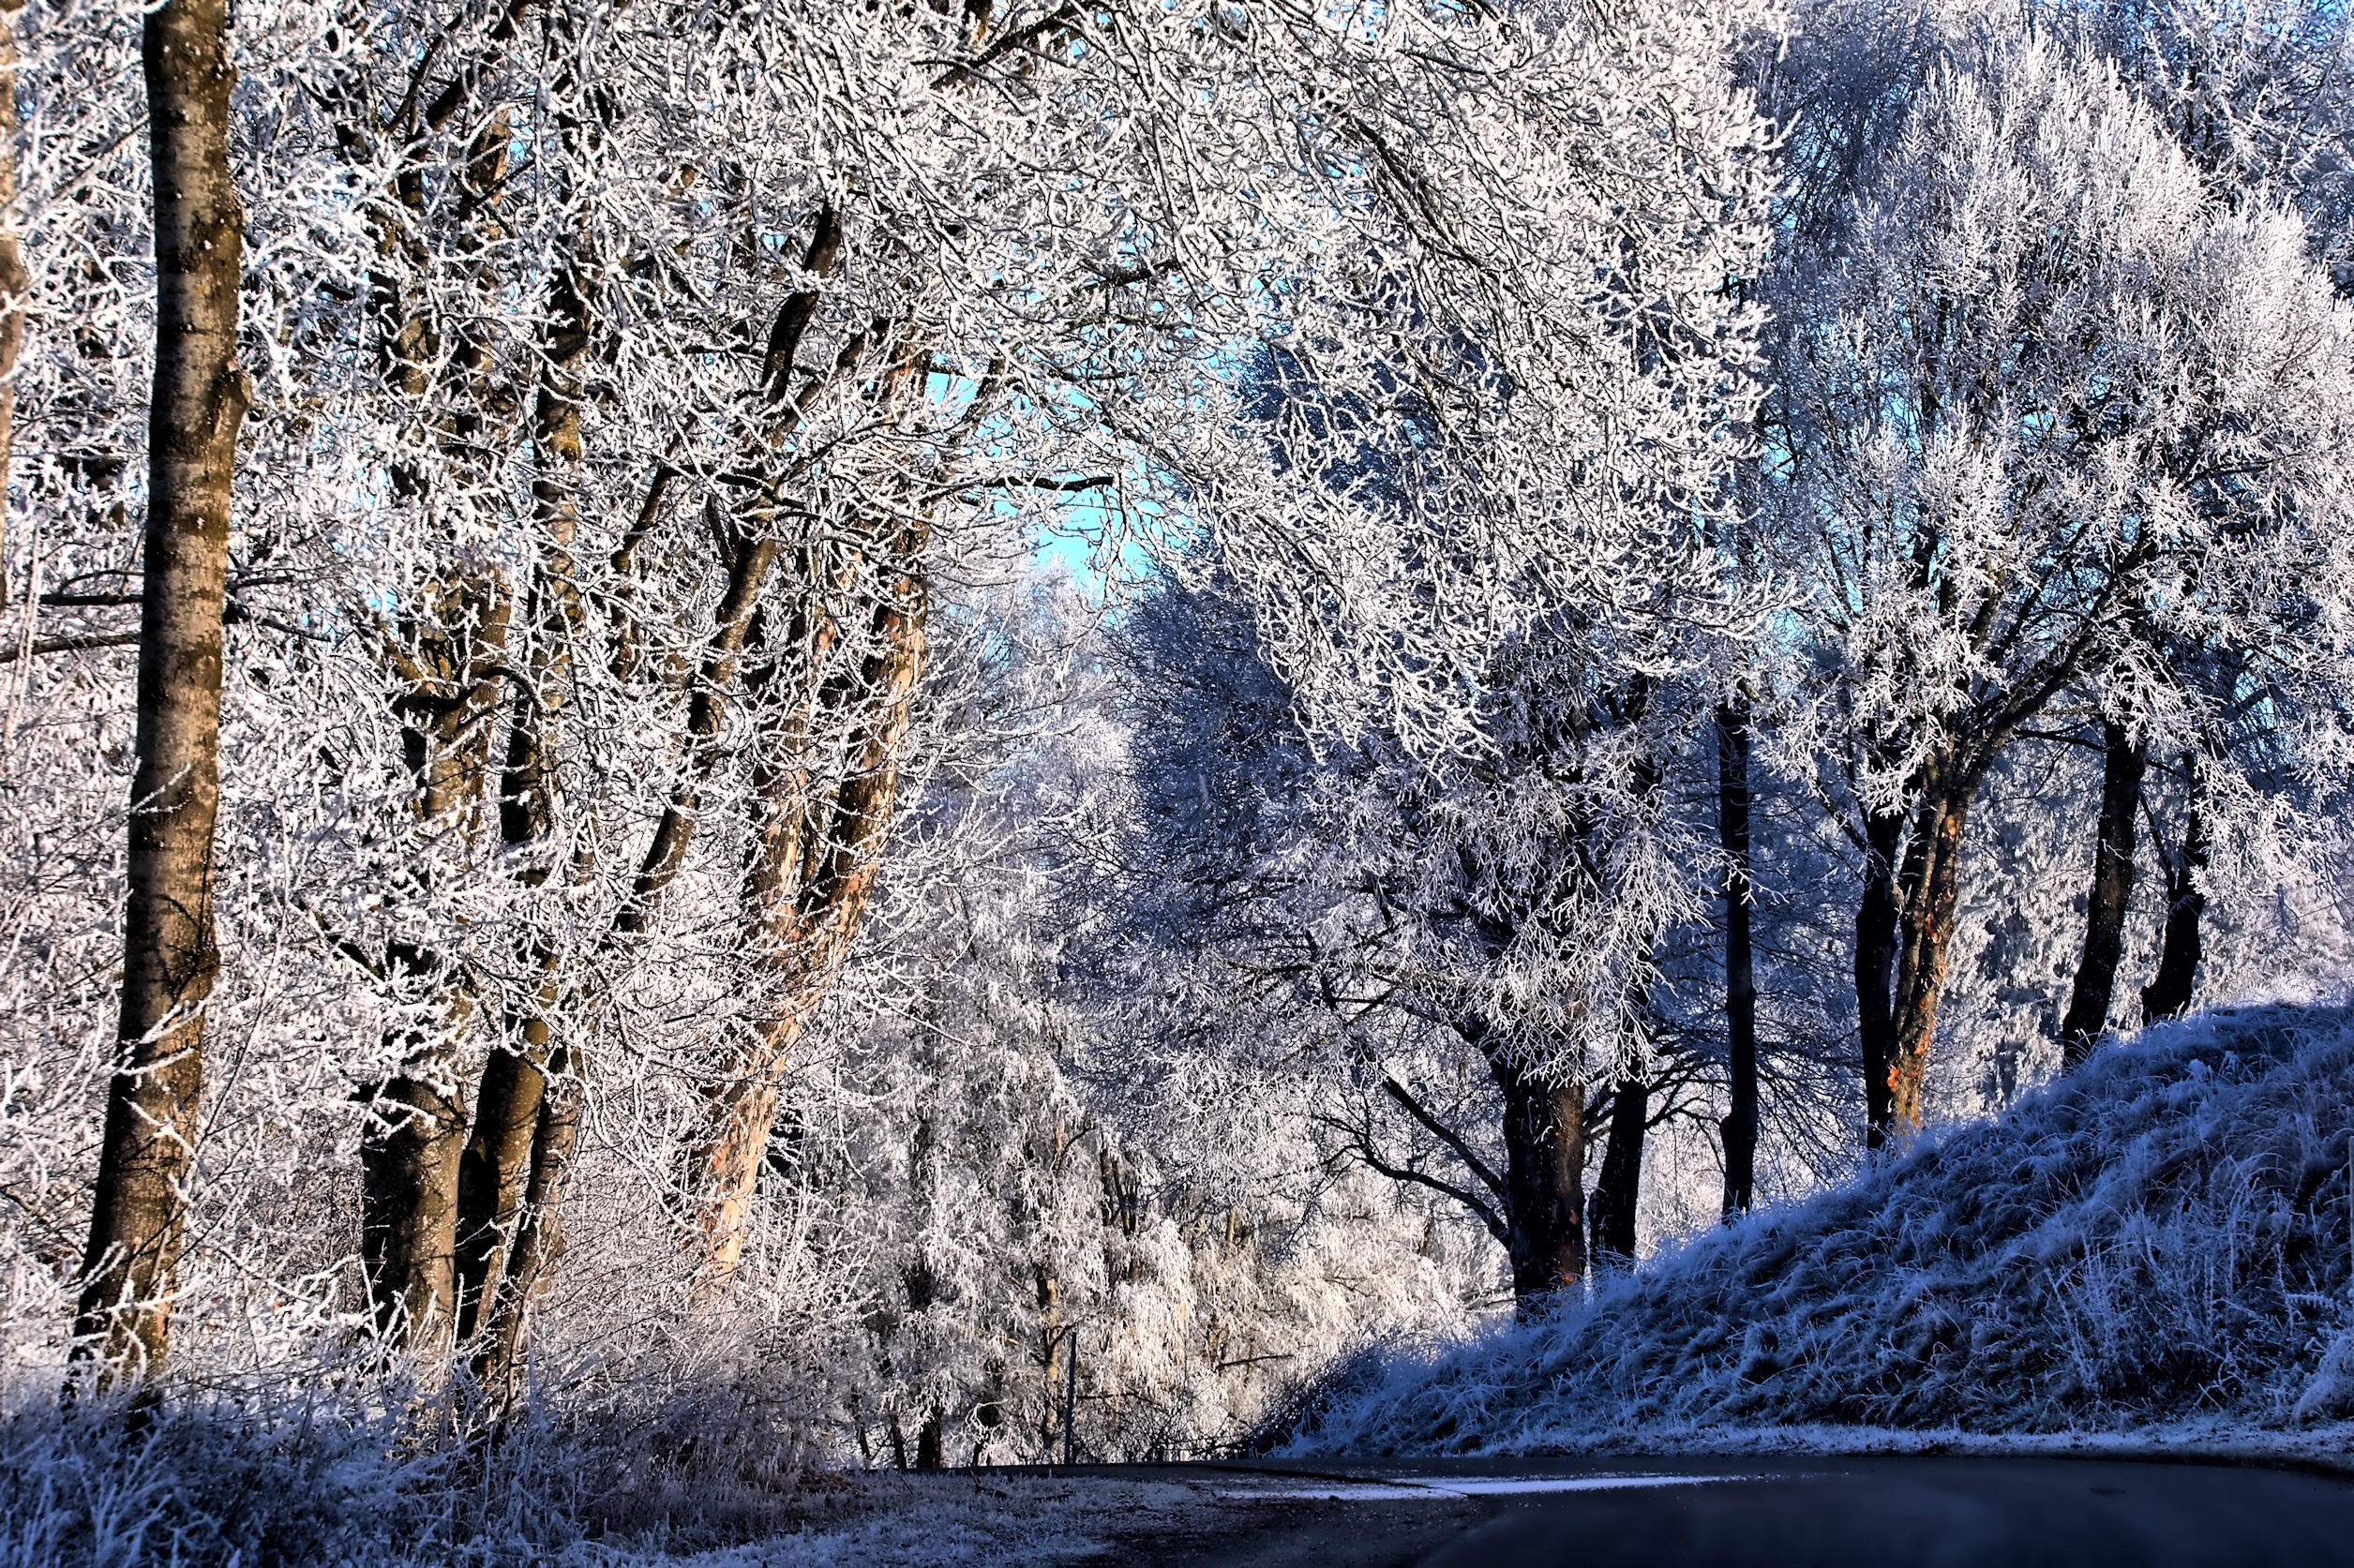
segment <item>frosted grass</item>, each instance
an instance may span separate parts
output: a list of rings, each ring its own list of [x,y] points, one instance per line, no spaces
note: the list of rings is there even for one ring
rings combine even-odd
[[[1702,1236],[1536,1323],[1504,1325],[1462,1344],[1372,1351],[1330,1374],[1284,1439],[1291,1453],[1414,1454],[1544,1452],[1609,1446],[1838,1446],[1871,1433],[1876,1446],[1911,1431],[1965,1447],[1988,1440],[2192,1436],[2213,1443],[2287,1440],[2354,1412],[2354,1231],[2348,1230],[2348,1126],[2354,1126],[2354,1013],[2345,1007],[2225,1010],[2162,1026],[2098,1055],[2078,1076],[2031,1094],[2001,1118],[1934,1134],[1906,1157],[1812,1199]]]

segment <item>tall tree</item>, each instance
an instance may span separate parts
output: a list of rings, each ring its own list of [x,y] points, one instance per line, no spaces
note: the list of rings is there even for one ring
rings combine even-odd
[[[1808,237],[1777,276],[1792,307],[1777,343],[1780,386],[1770,428],[1787,571],[1807,587],[1822,680],[1807,711],[1826,752],[1845,758],[1858,818],[1897,831],[1869,835],[1865,915],[1857,924],[1858,1002],[1869,1054],[1885,928],[1881,847],[1892,852],[1895,957],[1886,1043],[1890,1120],[1899,1139],[1917,1129],[1963,892],[1969,824],[1991,769],[2058,694],[2131,665],[2137,623],[2156,612],[2228,636],[2272,613],[2283,552],[2323,565],[2343,441],[2330,407],[2347,336],[2324,282],[2304,260],[2302,227],[2282,211],[2234,212],[2211,201],[2197,173],[2102,64],[2025,34],[1999,37],[1946,67],[1865,176],[1850,214]]]
[[[232,88],[227,0],[171,0],[146,16],[142,32],[155,210],[156,332],[138,673],[136,756],[128,844],[122,1005],[76,1326],[83,1354],[99,1360],[102,1382],[161,1369],[169,1351],[171,1302],[184,1234],[187,1181],[199,1134],[207,1004],[219,966],[212,908],[214,835],[218,808],[224,606],[237,440],[252,392],[237,358],[244,214],[232,173],[230,134]]]

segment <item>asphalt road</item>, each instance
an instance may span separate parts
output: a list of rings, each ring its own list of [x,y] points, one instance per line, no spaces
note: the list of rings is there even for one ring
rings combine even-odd
[[[1761,1456],[1468,1461],[1307,1467],[1162,1467],[1151,1472],[1217,1499],[1217,1506],[1117,1534],[1116,1561],[1177,1568],[2354,1568],[2354,1481],[2295,1470],[2196,1463],[1933,1456],[1855,1458]]]

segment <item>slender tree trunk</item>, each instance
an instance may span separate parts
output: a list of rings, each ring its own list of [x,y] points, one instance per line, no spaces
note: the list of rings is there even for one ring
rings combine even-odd
[[[415,944],[395,943],[386,951],[387,969],[431,999],[434,1022],[388,1042],[401,1053],[398,1070],[367,1091],[371,1115],[362,1137],[361,1255],[379,1337],[428,1352],[445,1343],[455,1318],[456,1176],[467,1122],[454,1050],[475,1008],[472,989],[443,955]],[[427,614],[413,618],[390,655],[401,688],[396,704],[420,823],[457,841],[471,842],[481,832],[492,728],[499,706],[509,613],[506,594],[496,585],[453,577]],[[419,886],[430,888],[430,868],[419,872]]]
[[[2167,865],[2167,900],[2159,962],[2152,982],[2141,993],[2145,1025],[2186,1012],[2193,1003],[2201,951],[2201,923],[2205,900],[2201,880],[2209,860],[2210,847],[2194,759],[2190,760],[2191,776],[2183,835],[2179,849]]]
[[[439,1041],[416,1045],[400,1073],[377,1087],[372,1097],[371,1124],[360,1146],[362,1179],[361,1251],[377,1332],[385,1340],[429,1351],[446,1339],[455,1317],[456,1180],[467,1117],[455,1078],[435,1076],[435,1067],[450,1068],[447,1051]],[[411,949],[395,963],[411,973],[431,975],[431,956]],[[444,1008],[443,1026],[460,1028],[470,1006],[456,999]]]
[[[1755,1161],[1760,1125],[1756,995],[1751,936],[1751,865],[1749,739],[1747,713],[1740,705],[1729,704],[1718,710],[1719,836],[1727,865],[1725,894],[1725,937],[1726,1012],[1730,1085],[1728,1113],[1721,1126],[1725,1161],[1725,1183],[1722,1212],[1728,1217],[1746,1212],[1753,1205]]]
[[[129,829],[120,1055],[110,1087],[76,1325],[80,1356],[100,1358],[107,1381],[161,1368],[168,1351],[171,1303],[185,1222],[183,1183],[191,1166],[202,1078],[204,1011],[218,968],[212,903],[212,854],[218,801],[218,749],[223,665],[222,619],[237,439],[252,391],[237,359],[243,214],[232,175],[229,141],[232,88],[227,0],[170,0],[144,17],[142,45],[155,199],[157,313],[137,704],[136,763]]]
[[[789,557],[798,593],[783,647],[746,672],[746,703],[756,709],[763,741],[753,782],[762,815],[745,889],[777,1008],[749,1052],[706,1091],[703,1127],[686,1151],[682,1183],[696,1209],[699,1292],[722,1289],[741,1259],[744,1227],[771,1134],[784,1069],[811,1013],[830,990],[858,934],[897,800],[900,752],[926,649],[928,530],[910,523],[849,548],[807,543]],[[762,367],[763,396],[776,417],[791,418],[793,369],[817,302],[814,290],[788,295],[773,321]],[[862,577],[872,608],[855,675],[825,673],[842,632],[837,609]],[[883,417],[896,420],[910,396],[920,396],[929,351],[909,343],[877,390]],[[802,268],[813,276],[830,276],[840,264],[844,234],[838,212],[829,204],[817,214]],[[829,789],[818,789],[811,760],[819,732],[848,723],[847,766]]]
[[[1893,996],[1899,935],[1900,910],[1897,896],[1897,857],[1905,825],[1901,813],[1869,814],[1866,821],[1867,851],[1863,890],[1856,916],[1853,968],[1866,1103],[1866,1147],[1876,1152],[1890,1140],[1894,1115],[1896,1043]]]
[[[561,1001],[557,948],[538,942],[524,954],[540,978],[532,1007],[506,1021],[505,1037],[486,1061],[473,1125],[453,1171],[458,1329],[472,1345],[472,1366],[478,1382],[498,1405],[510,1401],[517,1388],[531,1304],[562,1249],[556,1211],[577,1135],[580,1088],[568,1053],[556,1046],[550,1018]],[[558,744],[572,677],[574,643],[585,618],[577,582],[578,489],[583,458],[581,372],[593,340],[583,259],[577,246],[554,280],[532,434],[538,466],[532,489],[541,550],[532,597],[532,645],[529,688],[517,694],[500,802],[501,840],[523,857],[522,885],[540,888],[552,874],[558,815]]]
[[[1581,1287],[1586,1272],[1587,1251],[1583,1217],[1584,1112],[1582,1085],[1545,1083],[1501,1053],[1490,1051],[1488,1061],[1505,1099],[1508,1247],[1516,1302],[1523,1314],[1537,1310],[1557,1292]]]
[[[2094,866],[2088,900],[2084,947],[2061,1029],[2063,1070],[2074,1071],[2091,1055],[2107,1030],[2122,947],[2124,924],[2135,881],[2136,823],[2148,754],[2122,725],[2109,721],[2104,724],[2104,778],[2097,828]]]
[[[436,1027],[416,1032],[397,1070],[368,1092],[372,1114],[362,1142],[362,1254],[380,1337],[428,1353],[442,1348],[466,1307],[457,1262],[461,1159],[468,1141],[468,1120],[457,1057],[477,1002],[465,977],[429,948],[403,947],[387,955],[393,970],[438,996]],[[485,412],[499,398],[488,331],[479,322],[458,322],[446,354],[425,275],[437,264],[419,236],[431,199],[424,139],[471,103],[480,64],[459,72],[416,121],[405,109],[397,129],[412,139],[385,192],[414,222],[380,222],[369,284],[383,389],[401,406],[416,445],[388,455],[394,494],[412,501],[429,496],[438,481],[425,448],[437,439],[448,467],[486,480]],[[472,845],[482,838],[492,735],[504,688],[511,596],[496,574],[455,560],[386,652],[398,684],[394,703],[423,822]],[[483,220],[501,199],[512,145],[512,118],[500,110],[477,128],[465,160],[443,172],[457,174],[458,226],[479,242],[497,223]],[[351,104],[352,118],[337,129],[341,143],[364,161],[382,130],[369,112]],[[491,32],[494,58],[511,41],[519,12],[511,7]]]
[[[686,1185],[697,1197],[705,1288],[724,1282],[741,1258],[744,1225],[772,1126],[782,1071],[809,1015],[830,990],[855,940],[873,888],[896,801],[901,748],[924,653],[925,599],[920,530],[909,530],[894,543],[889,590],[871,619],[870,648],[849,696],[864,717],[851,747],[851,769],[827,799],[812,801],[805,756],[809,724],[802,713],[791,720],[781,766],[763,769],[759,784],[767,813],[750,889],[763,926],[766,960],[777,981],[777,1013],[762,1030],[757,1048],[708,1092],[705,1130],[690,1151]]]
[[[20,193],[16,143],[21,126],[17,104],[17,75],[21,55],[18,24],[24,0],[0,0],[0,609],[9,602],[7,571],[10,514],[7,485],[12,475],[17,373],[25,332],[25,304],[31,279],[22,249],[20,215],[14,211]]]
[[[1917,815],[1912,848],[1908,851],[1901,947],[1893,1010],[1895,1054],[1891,1077],[1894,1132],[1900,1142],[1909,1142],[1923,1127],[1923,1090],[1949,962],[1950,944],[1959,899],[1959,868],[1963,837],[1971,801],[1967,784],[1939,791],[1924,802]]]
[[[561,1045],[548,1052],[544,1071],[532,1054],[533,1037],[544,1050],[548,1037],[527,1034],[525,1050],[501,1070],[517,1075],[514,1092],[485,1097],[504,1107],[494,1123],[478,1114],[484,1160],[511,1159],[523,1106],[536,1089],[537,1104],[521,1190],[511,1222],[500,1223],[497,1209],[518,1180],[511,1164],[478,1170],[470,1184],[461,1167],[460,1186],[494,1206],[461,1214],[460,1230],[471,1247],[493,1248],[506,1235],[504,1269],[474,1289],[483,1305],[475,1335],[474,1375],[495,1401],[509,1400],[518,1386],[531,1306],[562,1249],[558,1211],[577,1142],[582,1110],[580,1067]],[[668,889],[682,867],[699,819],[702,786],[720,756],[720,739],[750,628],[779,548],[772,534],[763,533],[738,543],[727,562],[727,577],[688,708],[685,765],[610,931],[614,942],[629,942],[651,932]]]
[[[517,1220],[503,1268],[488,1289],[488,1300],[473,1339],[472,1373],[495,1407],[510,1406],[519,1391],[532,1307],[564,1248],[559,1213],[563,1185],[577,1141],[581,1110],[579,1077],[567,1050],[560,1046],[548,1054],[542,1079],[542,1096],[532,1132]]]
[[[1614,1089],[1607,1141],[1596,1188],[1589,1204],[1589,1234],[1595,1270],[1631,1268],[1635,1257],[1641,1174],[1648,1120],[1649,1083],[1639,1064],[1633,1064],[1619,1078]]]
[[[544,1070],[526,1051],[500,1068],[519,1079],[501,1116],[513,1119],[536,1088],[537,1106],[520,1198],[510,1221],[501,1224],[497,1207],[517,1186],[512,1165],[479,1168],[470,1182],[461,1164],[460,1186],[492,1206],[461,1214],[459,1225],[472,1258],[493,1248],[507,1234],[505,1266],[496,1278],[470,1288],[484,1304],[475,1334],[474,1375],[495,1401],[510,1399],[518,1385],[530,1308],[562,1248],[557,1212],[577,1142],[582,1107],[579,1067],[562,1047],[550,1053]],[[652,931],[667,889],[682,867],[699,819],[702,784],[717,762],[728,699],[761,591],[778,553],[772,535],[743,540],[735,550],[688,712],[686,764],[611,929],[614,941],[629,942]],[[515,1119],[490,1125],[481,1142],[484,1160],[513,1157]]]

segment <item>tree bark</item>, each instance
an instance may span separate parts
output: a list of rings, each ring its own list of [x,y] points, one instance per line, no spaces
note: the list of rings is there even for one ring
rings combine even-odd
[[[1949,959],[1949,950],[1959,896],[1959,867],[1962,844],[1971,800],[1967,784],[1937,790],[1919,807],[1906,860],[1901,941],[1893,1012],[1895,1052],[1891,1073],[1893,1133],[1900,1143],[1909,1143],[1923,1127],[1923,1092]]]
[[[204,1009],[219,967],[212,904],[223,659],[222,622],[237,439],[252,391],[237,359],[243,214],[232,175],[229,141],[232,88],[227,0],[168,0],[143,20],[142,61],[148,97],[156,231],[157,313],[137,701],[136,763],[129,819],[124,976],[117,1067],[110,1087],[76,1324],[78,1358],[98,1358],[104,1383],[160,1369],[168,1355],[171,1304],[185,1226],[183,1184],[192,1162],[202,1076]]]
[[[2141,992],[2145,1025],[2186,1012],[2194,1000],[2197,969],[2201,955],[2201,925],[2205,898],[2201,881],[2208,863],[2210,847],[2194,757],[2188,764],[2191,778],[2182,841],[2177,852],[2166,864],[2167,898],[2159,961],[2153,979]]]
[[[1620,1076],[1613,1092],[1607,1141],[1596,1188],[1589,1204],[1589,1234],[1594,1270],[1631,1268],[1636,1255],[1638,1208],[1642,1165],[1648,1125],[1649,1083],[1637,1063]]]
[[[471,987],[442,954],[413,943],[394,943],[386,952],[387,977],[407,980],[431,1000],[435,1022],[387,1043],[401,1052],[398,1070],[366,1092],[371,1112],[362,1138],[361,1256],[379,1337],[428,1352],[445,1342],[455,1318],[456,1176],[467,1120],[453,1049],[474,1009]],[[469,842],[481,831],[492,727],[498,709],[508,618],[507,598],[497,586],[453,575],[408,624],[389,654],[399,687],[395,704],[420,824]],[[430,888],[430,868],[418,873],[418,887]]]
[[[486,1060],[474,1121],[452,1172],[458,1331],[471,1343],[473,1376],[496,1404],[505,1405],[517,1390],[530,1307],[562,1248],[556,1211],[579,1128],[579,1086],[567,1053],[556,1045],[551,1018],[561,1000],[558,949],[542,941],[524,953],[539,981],[531,1006],[505,1020],[504,1037]],[[530,678],[516,695],[500,801],[501,840],[521,858],[520,884],[537,889],[552,874],[558,819],[558,748],[572,677],[575,639],[585,619],[577,579],[578,489],[583,460],[582,369],[593,341],[585,258],[577,242],[552,281],[541,378],[533,411],[533,511],[541,545],[532,595]]]
[[[1490,1049],[1486,1054],[1505,1101],[1504,1127],[1507,1156],[1507,1245],[1517,1307],[1524,1315],[1538,1311],[1559,1292],[1579,1289],[1586,1274],[1587,1253],[1583,1217],[1584,1112],[1582,1085],[1545,1083],[1502,1052]]]
[[[1760,1126],[1757,1043],[1757,1004],[1751,934],[1751,862],[1749,744],[1747,711],[1741,705],[1728,704],[1717,710],[1719,776],[1718,822],[1721,847],[1726,859],[1724,956],[1730,1106],[1721,1126],[1725,1162],[1722,1212],[1727,1218],[1749,1211],[1754,1202],[1755,1159]],[[1613,1122],[1612,1148],[1616,1148],[1617,1127]]]
[[[2089,1057],[2106,1033],[2122,948],[2124,922],[2135,881],[2136,823],[2148,754],[2122,724],[2107,721],[2104,726],[2104,772],[2092,877],[2089,892],[2084,944],[2070,999],[2061,1025],[2063,1071],[2074,1071]]]
[[[545,1064],[551,1033],[544,1017],[525,1020],[520,1051],[503,1042],[485,1062],[472,1121],[457,1172],[457,1216],[454,1226],[456,1331],[460,1342],[472,1342],[483,1324],[483,1309],[502,1275],[522,1205],[546,1085]]]
[[[706,1127],[688,1154],[687,1189],[696,1195],[705,1288],[722,1283],[741,1260],[744,1224],[773,1121],[782,1071],[809,1015],[830,990],[856,938],[879,867],[898,787],[900,753],[925,650],[926,597],[920,561],[924,542],[920,530],[908,529],[896,539],[888,566],[892,584],[868,626],[871,651],[862,662],[854,689],[814,692],[811,703],[787,719],[777,756],[760,768],[756,783],[765,814],[747,891],[762,926],[764,961],[776,981],[776,1012],[760,1032],[757,1049],[707,1092]],[[847,776],[827,795],[813,799],[807,755],[812,711],[838,710],[851,702],[862,713]]]
[[[488,1300],[472,1340],[471,1366],[476,1382],[496,1409],[510,1407],[519,1393],[532,1307],[563,1249],[559,1207],[579,1130],[581,1103],[577,1070],[561,1045],[549,1053],[541,1074],[541,1099],[532,1128],[517,1222],[502,1270],[487,1287]]]
[[[1897,856],[1906,820],[1899,813],[1874,813],[1866,821],[1867,852],[1863,890],[1856,914],[1853,969],[1866,1104],[1866,1148],[1876,1152],[1889,1142],[1894,1119],[1896,1041],[1893,992],[1899,942],[1900,910],[1897,896]]]

